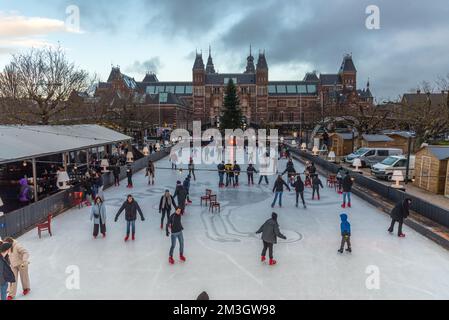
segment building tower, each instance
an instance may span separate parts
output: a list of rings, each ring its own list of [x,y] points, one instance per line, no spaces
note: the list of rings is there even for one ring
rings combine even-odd
[[[206,73],[208,74],[212,74],[216,73],[215,70],[211,54],[211,48],[209,45],[209,54],[207,63],[206,68]]]
[[[254,116],[255,122],[259,125],[266,125],[268,122],[268,67],[267,62],[265,56],[265,52],[260,52],[259,55],[256,67],[256,106]]]
[[[353,54],[346,54],[343,59],[339,72],[339,74],[341,78],[343,87],[349,90],[354,90],[354,92],[357,88],[356,80],[357,71],[353,62],[352,55]]]
[[[204,63],[202,57],[202,53],[197,52],[195,60],[192,71],[193,75],[193,111],[195,119],[200,119],[205,124],[205,117],[206,113],[205,106],[205,83],[206,73]]]
[[[247,73],[254,74],[256,72],[254,62],[254,57],[252,55],[252,49],[250,44],[250,49],[249,56],[247,58],[247,62],[246,69],[244,73],[249,74]]]

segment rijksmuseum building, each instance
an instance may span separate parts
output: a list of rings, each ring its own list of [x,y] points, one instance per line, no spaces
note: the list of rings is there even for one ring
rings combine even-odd
[[[231,78],[236,85],[241,109],[244,117],[243,121],[249,126],[278,128],[297,131],[301,128],[309,128],[322,120],[324,110],[331,107],[340,109],[342,114],[349,112],[350,100],[370,106],[373,101],[368,82],[366,88],[357,89],[357,71],[351,55],[345,55],[338,71],[333,74],[317,74],[313,72],[307,73],[302,80],[276,81],[270,80],[269,67],[265,52],[260,52],[257,59],[250,53],[246,60],[246,69],[239,73],[222,73],[216,72],[210,50],[206,65],[198,52],[193,64],[191,81],[159,81],[155,73],[149,73],[139,82],[132,78],[121,73],[120,67],[113,67],[107,82],[100,82],[95,94],[97,98],[106,95],[113,96],[116,102],[125,97],[132,97],[133,104],[139,107],[142,114],[146,114],[150,119],[148,123],[151,127],[164,126],[174,128],[191,128],[192,120],[202,121],[203,127],[217,126],[222,109],[226,87]]]

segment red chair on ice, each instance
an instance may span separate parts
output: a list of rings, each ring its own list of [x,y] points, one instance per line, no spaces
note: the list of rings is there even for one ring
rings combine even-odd
[[[41,238],[41,232],[44,231],[48,231],[51,237],[52,235],[51,228],[52,214],[49,214],[47,217],[46,221],[37,225],[39,238]]]
[[[212,195],[212,190],[210,189],[206,189],[206,195],[201,196],[200,201],[200,205],[202,205],[202,202],[205,201],[206,206],[209,200],[210,202],[211,193]]]
[[[217,195],[210,195],[210,202],[209,211],[215,212],[213,211],[217,208],[219,213],[221,210],[220,204],[217,200]]]

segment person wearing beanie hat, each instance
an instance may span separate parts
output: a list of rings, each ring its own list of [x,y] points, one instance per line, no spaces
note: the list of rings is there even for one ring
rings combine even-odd
[[[170,216],[167,222],[166,229],[166,236],[169,237],[171,231],[171,246],[169,252],[169,264],[174,264],[175,260],[173,259],[173,255],[176,244],[176,240],[178,240],[180,247],[179,251],[180,255],[180,260],[185,263],[186,259],[184,255],[183,256],[184,251],[184,247],[183,228],[181,221],[182,212],[181,208],[177,207],[174,214]]]
[[[181,183],[182,182],[178,180],[174,195],[173,194],[173,198],[177,198],[177,202],[178,206],[181,210],[181,214],[184,214],[185,209],[187,192]]]
[[[172,205],[174,206],[172,207],[176,207],[176,204],[173,197],[168,189],[166,189],[164,193],[161,197],[159,205],[159,213],[161,213],[162,214],[161,219],[160,229],[162,230],[165,217],[166,216],[167,216],[167,220],[169,219],[171,211]]]
[[[346,213],[342,213],[340,216],[341,222],[340,226],[342,239],[341,240],[341,245],[339,250],[338,251],[339,253],[343,253],[345,243],[347,244],[347,248],[346,251],[351,252],[352,252],[350,239],[351,233],[351,227],[349,222],[348,221],[348,217]]]
[[[256,234],[262,233],[263,247],[261,258],[261,262],[265,262],[266,258],[265,259],[267,248],[269,252],[269,265],[275,265],[277,262],[273,258],[273,245],[277,243],[277,237],[284,239],[288,239],[279,231],[279,225],[277,221],[277,217],[278,217],[277,213],[273,212],[271,218],[264,223],[259,229]]]
[[[16,280],[13,272],[10,266],[10,262],[9,261],[8,256],[11,252],[12,244],[7,242],[3,242],[0,246],[0,296],[1,300],[7,300],[7,295],[8,287],[9,283],[14,283]]]

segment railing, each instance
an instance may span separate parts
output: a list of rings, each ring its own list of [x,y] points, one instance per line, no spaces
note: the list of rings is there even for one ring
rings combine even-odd
[[[8,213],[0,217],[0,236],[3,238],[9,236],[16,237],[34,228],[39,223],[45,220],[48,214],[51,213],[55,216],[71,208],[72,204],[70,197],[71,193],[79,190],[79,186],[77,186],[57,193],[27,206]],[[167,148],[162,151],[150,155],[137,160],[132,165],[133,172],[136,172],[146,167],[149,160],[156,161],[161,159],[169,154],[171,148]],[[106,173],[102,175],[105,189],[113,185],[114,181],[112,173]],[[121,167],[120,179],[124,179],[126,176],[126,166]]]
[[[443,208],[433,204],[413,195],[411,195],[376,181],[375,180],[349,170],[352,172],[351,176],[355,178],[355,183],[360,186],[376,193],[394,203],[402,201],[406,198],[410,198],[412,201],[411,209],[421,215],[433,221],[446,227],[449,227],[449,210]],[[340,166],[336,164],[327,161],[321,158],[297,149],[291,148],[291,152],[301,157],[313,162],[325,170],[332,173],[337,173]]]

